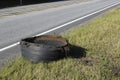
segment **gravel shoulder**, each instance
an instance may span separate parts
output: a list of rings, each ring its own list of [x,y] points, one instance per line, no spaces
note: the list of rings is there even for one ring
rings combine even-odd
[[[24,14],[35,11],[39,11],[49,9],[58,7],[63,6],[75,4],[77,4],[83,2],[90,1],[92,0],[68,0],[70,1],[65,1],[55,2],[47,3],[37,4],[24,6],[12,7],[10,8],[0,9],[0,18],[4,18],[10,16]]]

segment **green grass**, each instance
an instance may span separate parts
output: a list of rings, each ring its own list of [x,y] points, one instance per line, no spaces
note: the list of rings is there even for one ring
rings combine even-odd
[[[105,16],[101,18],[96,19],[90,23],[86,25],[71,30],[67,33],[66,34],[62,34],[63,37],[67,38],[72,45],[74,45],[87,49],[86,53],[86,57],[80,58],[68,58],[57,61],[56,61],[49,63],[45,63],[33,64],[27,61],[26,61],[22,58],[21,57],[17,59],[18,60],[12,62],[7,66],[3,69],[0,70],[0,80],[51,80],[49,79],[56,80],[120,80],[120,8],[117,9],[113,10],[112,10]]]

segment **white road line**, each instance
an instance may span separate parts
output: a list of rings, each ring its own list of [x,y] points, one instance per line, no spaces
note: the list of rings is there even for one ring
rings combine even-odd
[[[62,25],[56,27],[52,29],[46,31],[37,35],[34,36],[38,36],[43,35],[58,29],[73,23],[86,18],[93,15],[101,12],[108,9],[120,4],[120,2],[115,4],[114,4],[99,10],[84,16],[76,19],[72,21],[66,23]],[[18,43],[15,43],[6,47],[0,49],[0,52],[4,51],[15,46],[19,44],[21,42],[16,42]]]

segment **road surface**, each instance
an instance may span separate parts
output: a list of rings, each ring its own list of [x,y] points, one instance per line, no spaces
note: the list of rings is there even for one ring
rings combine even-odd
[[[93,0],[95,1],[86,2],[78,4],[68,5],[70,6],[65,6],[57,8],[55,8],[47,10],[33,12],[21,15],[7,17],[7,18],[0,19],[0,64],[5,60],[5,56],[9,57],[10,56],[18,54],[18,50],[14,48],[11,48],[14,53],[9,51],[9,49],[5,47],[8,47],[9,45],[18,44],[15,42],[19,42],[22,39],[27,37],[32,36],[39,34],[51,32],[54,32],[54,30],[58,30],[59,32],[59,28],[61,28],[65,27],[69,24],[70,26],[70,24],[83,19],[87,17],[89,17],[96,14],[97,13],[114,6],[117,5],[119,5],[120,1],[120,0]],[[17,45],[16,47],[18,47]]]

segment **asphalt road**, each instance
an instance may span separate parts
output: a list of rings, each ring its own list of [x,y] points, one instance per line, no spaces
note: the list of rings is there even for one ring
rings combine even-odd
[[[22,39],[27,37],[36,35],[44,32],[49,30],[66,23],[73,20],[95,12],[100,10],[111,5],[120,3],[120,0],[93,0],[95,1],[86,2],[78,4],[75,4],[67,6],[56,8],[51,9],[42,11],[38,11],[25,14],[21,15],[13,16],[2,19],[0,19],[0,49],[5,48],[5,47],[15,43],[21,40]],[[0,64],[5,58],[5,56],[10,56],[11,54],[12,56],[12,52],[10,53],[8,53],[9,51],[9,49],[0,52],[0,56],[3,56],[1,57],[0,58]],[[12,51],[16,51],[14,53],[18,54],[17,49],[12,48]],[[5,55],[6,52],[8,54],[6,55]],[[63,25],[62,27],[64,27]],[[82,18],[81,19],[82,21]],[[3,53],[4,52],[4,55]]]

